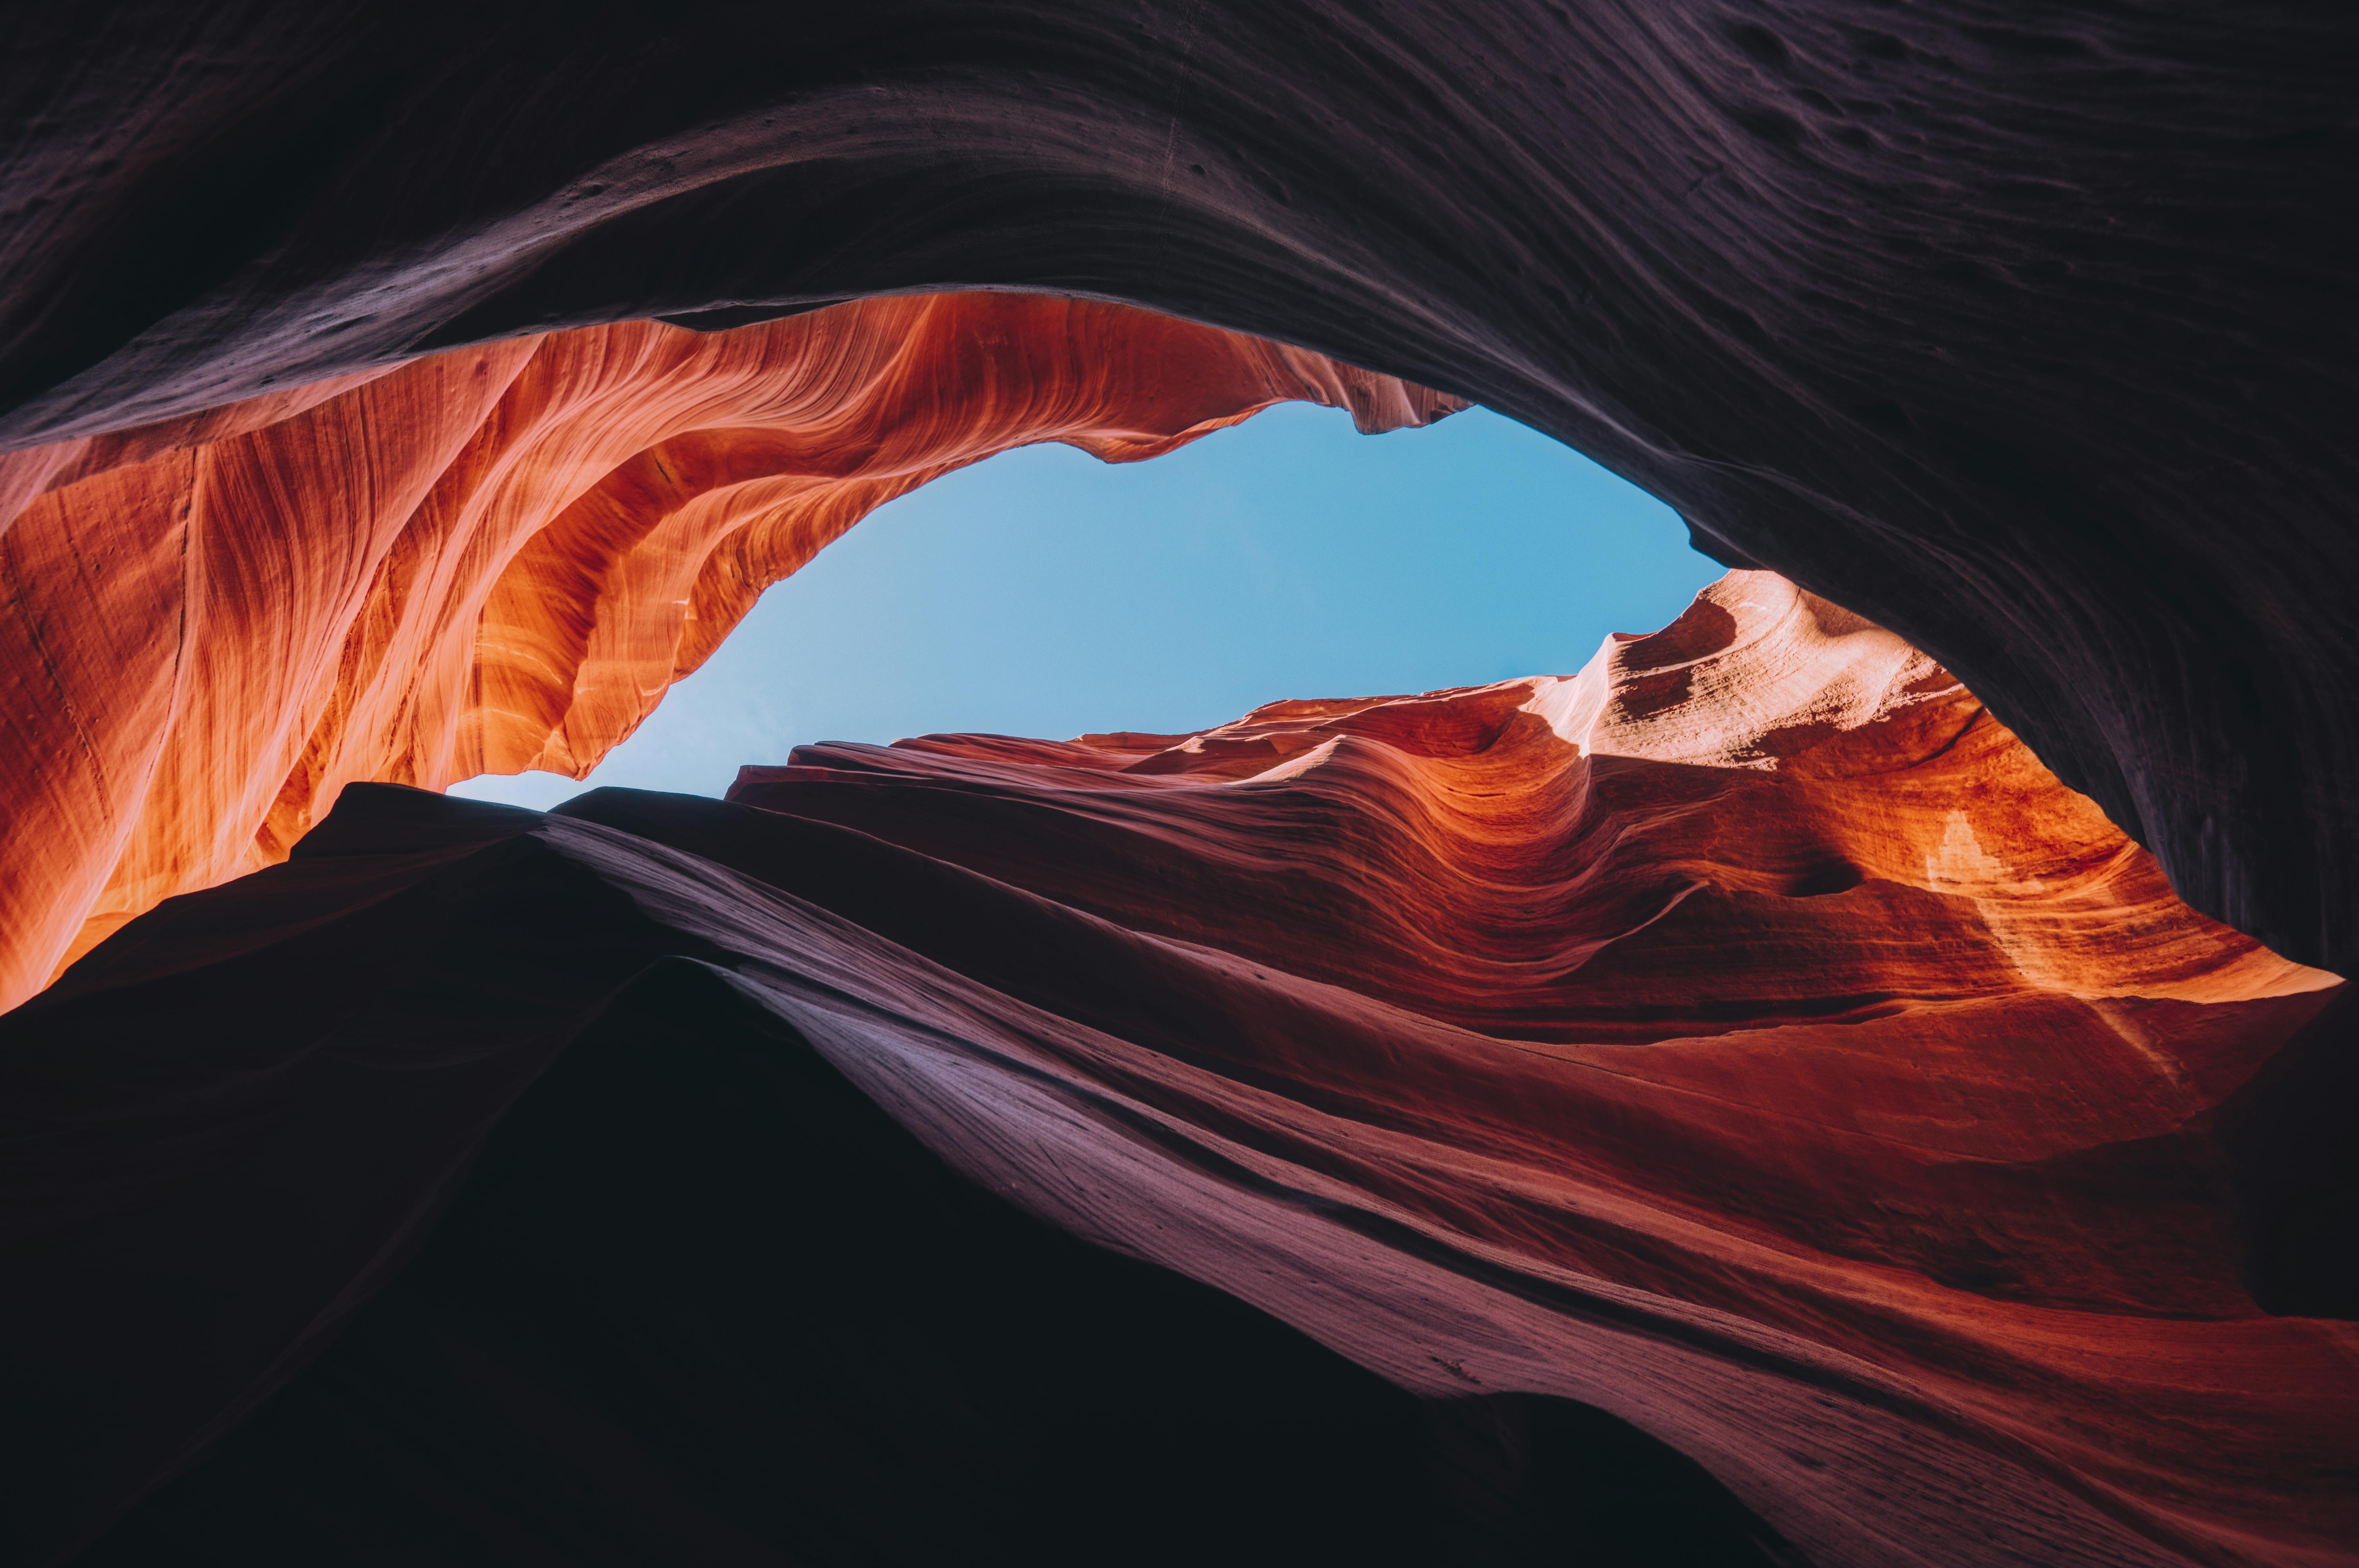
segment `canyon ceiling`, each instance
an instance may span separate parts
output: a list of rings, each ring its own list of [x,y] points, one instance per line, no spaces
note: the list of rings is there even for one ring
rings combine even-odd
[[[1201,1560],[1249,1531],[1266,1560],[2309,1565],[2352,1563],[2354,1012],[2336,977],[2359,953],[2359,530],[2353,529],[2358,20],[2332,6],[1321,3],[250,4],[57,6],[17,22],[0,74],[0,759],[5,766],[0,1040],[6,1552],[26,1562],[1048,1562]],[[1484,403],[1564,441],[1669,501],[1730,573],[1663,632],[1611,640],[1586,671],[1416,698],[1286,701],[1203,735],[808,748],[716,802],[602,791],[546,817],[431,794],[483,769],[587,770],[782,577],[892,495],[1026,441],[1144,459],[1288,397],[1343,407],[1373,435]]]
[[[2156,853],[2190,901],[2304,961],[2349,965],[2359,948],[2359,730],[2353,723],[2353,315],[2343,296],[2359,172],[2348,145],[2354,28],[2339,7],[2285,5],[2219,15],[2178,5],[1788,5],[885,3],[859,5],[105,5],[49,9],[16,29],[5,75],[0,440],[14,447],[150,423],[438,347],[639,316],[728,322],[821,299],[962,285],[1110,297],[1305,346],[1487,404],[1564,440],[1679,507],[1708,553],[1775,570],[1907,636],[1962,674],[2056,769]]]

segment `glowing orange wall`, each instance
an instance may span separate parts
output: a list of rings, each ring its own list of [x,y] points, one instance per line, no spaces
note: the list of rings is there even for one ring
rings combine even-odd
[[[1367,431],[1423,422],[1455,401],[1321,356],[1123,307],[1026,294],[879,298],[713,334],[643,321],[508,340],[219,409],[194,419],[0,457],[0,508],[15,512],[0,545],[0,675],[5,850],[0,854],[0,1006],[12,1005],[120,924],[162,899],[277,861],[352,779],[385,779],[440,788],[482,772],[587,771],[711,653],[757,598],[875,506],[949,470],[1019,444],[1062,440],[1112,462],[1150,457],[1288,398],[1348,407]]]

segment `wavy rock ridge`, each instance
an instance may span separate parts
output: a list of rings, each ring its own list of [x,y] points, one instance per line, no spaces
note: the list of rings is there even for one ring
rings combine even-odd
[[[105,0],[19,17],[0,75],[0,994],[60,985],[0,1021],[2,1556],[99,1563],[1024,1561],[1331,1561],[2321,1564],[2352,1561],[2352,1345],[2353,1279],[2354,1011],[2316,970],[2359,955],[2359,552],[2350,87],[2359,33],[2348,10],[1821,0],[1623,6],[1427,0],[881,0],[851,8]],[[2181,907],[2148,860],[1909,645],[1755,573],[1571,681],[1266,710],[1208,735],[815,749],[719,803],[601,793],[548,818],[348,782],[595,760],[774,577],[898,486],[1023,439],[1137,456],[1277,396],[1345,402],[1374,426],[1446,407],[1402,382],[1107,306],[907,296],[950,287],[1123,299],[1315,348],[1493,405],[1593,454],[1679,506],[1705,549],[1826,593],[1937,657],[2239,937]]]
[[[0,71],[0,449],[105,434],[501,336],[649,316],[728,321],[859,295],[984,286],[1115,299],[1297,343],[1477,399],[1565,441],[1673,504],[1722,561],[1773,569],[1907,637],[1960,673],[2058,772],[2155,851],[2189,900],[2294,957],[2346,970],[2359,961],[2358,530],[2353,530],[2359,175],[2349,108],[2359,24],[2345,6],[2191,7],[2066,0],[2033,14],[1996,0],[1669,0],[1647,5],[1442,0],[878,0],[826,12],[706,0],[664,4],[98,0],[27,19]]]
[[[2252,1223],[2234,1133],[2255,1090],[2328,1018],[2336,984],[2183,907],[2141,852],[1921,653],[1767,573],[1734,573],[1655,637],[1613,639],[1582,674],[1403,698],[1276,704],[1205,734],[811,747],[743,777],[730,801],[596,790],[549,817],[399,790],[355,788],[286,865],[160,907],[0,1024],[0,1118],[36,1164],[5,1236],[19,1290],[0,1302],[16,1433],[48,1433],[10,1513],[28,1558],[70,1548],[146,1494],[85,1561],[390,1560],[1103,1561],[1108,1538],[1281,1563],[1340,1552],[1369,1561],[2297,1565],[2354,1562],[2351,1325],[2264,1312],[2242,1254]]]
[[[510,340],[227,406],[199,416],[0,457],[0,766],[7,835],[0,858],[0,1006],[18,1001],[122,922],[162,899],[277,861],[354,779],[442,787],[485,771],[586,772],[715,648],[760,594],[875,507],[948,470],[1027,441],[1063,441],[1113,462],[1152,456],[1285,398],[1351,408],[1364,430],[1421,423],[1461,404],[1321,356],[1112,305],[1005,293],[876,299],[711,334],[646,321]]]

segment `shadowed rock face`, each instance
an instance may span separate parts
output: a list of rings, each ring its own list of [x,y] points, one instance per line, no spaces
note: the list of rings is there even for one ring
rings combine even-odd
[[[0,71],[0,656],[8,832],[0,867],[0,988],[14,998],[96,942],[56,987],[0,1020],[0,1557],[92,1563],[1438,1561],[2160,1565],[2351,1563],[2353,1446],[2353,1006],[2321,970],[2359,953],[2352,213],[2348,97],[2359,27],[2339,10],[1800,3],[1756,5],[883,0],[864,6],[124,3],[22,17]],[[716,802],[602,791],[546,817],[374,784],[592,762],[781,575],[889,495],[1022,440],[1144,456],[1281,397],[1345,404],[1375,430],[1478,398],[1571,442],[1673,502],[1735,572],[1658,636],[1617,641],[1583,674],[1410,698],[1280,703],[1205,735],[812,748]]]
[[[2354,725],[2353,312],[2346,308],[2355,196],[2347,94],[2359,32],[2345,8],[1874,4],[1872,0],[1610,5],[1394,0],[1038,0],[984,6],[909,0],[830,8],[707,4],[189,4],[124,0],[27,17],[0,73],[6,144],[0,386],[15,445],[115,430],[365,370],[422,349],[650,314],[711,324],[878,290],[987,285],[1114,297],[1313,347],[1485,402],[1568,441],[1676,504],[1722,560],[1770,566],[1931,650],[2162,863],[2186,898],[2299,958],[2348,967],[2359,939],[2359,728]]]
[[[1117,306],[1006,293],[875,299],[710,335],[647,321],[504,341],[92,440],[68,441],[0,458],[17,492],[0,547],[0,804],[10,827],[0,853],[0,1006],[17,1001],[124,921],[162,899],[277,861],[353,779],[443,787],[484,771],[586,773],[732,630],[757,596],[874,508],[949,470],[1024,442],[1061,440],[1112,462],[1148,458],[1289,397],[1349,408],[1367,431],[1423,422],[1458,402],[1295,350]]]
[[[2312,1284],[2269,1248],[2309,1221],[2259,1148],[2301,1119],[2280,1089],[2343,1025],[2335,985],[2173,900],[2151,861],[1915,648],[1768,573],[1733,573],[1656,637],[1612,639],[1583,673],[1408,698],[1279,703],[1204,735],[806,748],[784,769],[749,769],[730,801],[598,790],[549,815],[358,785],[284,865],[152,910],[0,1023],[0,1123],[27,1177],[5,1211],[10,1551],[100,1564],[282,1561],[831,1563],[1254,1561],[2203,1564],[2353,1563],[2350,1327],[2271,1311]]]

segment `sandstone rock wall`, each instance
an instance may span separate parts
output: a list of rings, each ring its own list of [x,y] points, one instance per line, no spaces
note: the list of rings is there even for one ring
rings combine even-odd
[[[817,746],[742,779],[731,801],[601,789],[550,815],[358,785],[286,864],[152,910],[0,1024],[0,1124],[27,1174],[5,1211],[6,1431],[38,1456],[6,1477],[22,1554],[82,1540],[148,1493],[90,1563],[346,1560],[392,1543],[432,1560],[939,1562],[1432,1561],[2312,1568],[2354,1561],[2352,1325],[2267,1310],[2235,1127],[2258,1086],[2333,1013],[2336,985],[2178,903],[2151,861],[1917,649],[1767,573],[1734,573],[1654,637],[1614,638],[1581,674],[1408,697],[1280,702],[1200,735],[930,736],[889,747]]]
[[[1298,351],[1116,306],[1004,293],[875,299],[712,334],[647,321],[507,340],[153,427],[30,449],[0,460],[16,505],[0,542],[0,1005],[20,999],[111,930],[159,900],[277,861],[353,779],[440,787],[487,771],[586,772],[715,648],[766,586],[790,573],[872,508],[947,470],[1031,441],[1066,441],[1113,462],[1149,457],[1284,398],[1344,406],[1371,431],[1436,418],[1456,401]]]
[[[883,0],[831,9],[698,0],[664,4],[108,0],[27,17],[0,70],[0,448],[118,430],[516,333],[656,315],[712,323],[881,291],[987,286],[1114,298],[1308,347],[1476,399],[1557,436],[1668,500],[1724,562],[1770,568],[1908,637],[1957,672],[2057,771],[2152,850],[2190,902],[2309,963],[2359,963],[2359,732],[2349,671],[2359,665],[2359,532],[2350,528],[2359,314],[2348,310],[2359,188],[2348,106],[2359,23],[2336,5],[2221,7],[1828,0],[1629,4],[1440,0]]]

